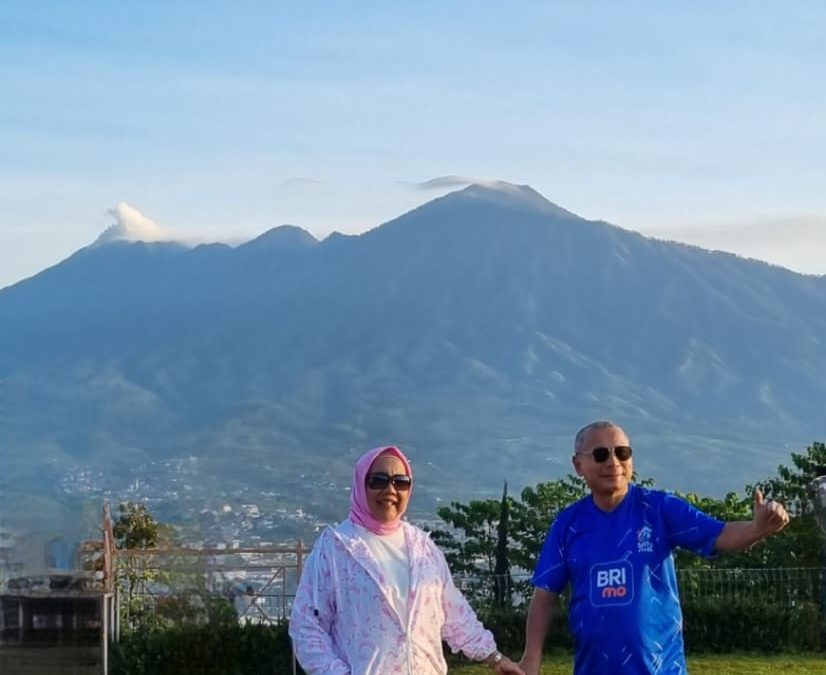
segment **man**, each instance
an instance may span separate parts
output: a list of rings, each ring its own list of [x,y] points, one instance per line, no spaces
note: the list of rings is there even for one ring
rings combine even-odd
[[[718,552],[741,551],[777,532],[788,524],[788,515],[780,503],[764,500],[760,489],[755,490],[753,520],[724,523],[710,517],[673,495],[632,485],[633,462],[630,441],[622,429],[609,421],[590,423],[576,434],[573,465],[592,493],[562,511],[554,521],[540,555],[533,579],[534,593],[528,612],[525,650],[520,664],[527,675],[539,675],[543,645],[560,592],[571,582],[569,621],[576,648],[574,671],[576,675],[607,675],[628,674],[684,675],[686,671],[682,634],[682,621],[672,550],[678,546],[708,557]]]

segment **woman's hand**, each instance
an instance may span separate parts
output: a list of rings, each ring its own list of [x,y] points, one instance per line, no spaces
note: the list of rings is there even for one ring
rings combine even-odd
[[[507,657],[496,651],[492,656],[485,660],[497,675],[525,675],[524,671],[515,663]]]

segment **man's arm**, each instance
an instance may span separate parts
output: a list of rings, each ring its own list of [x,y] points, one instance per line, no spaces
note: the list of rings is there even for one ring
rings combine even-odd
[[[734,521],[726,523],[715,544],[715,549],[720,552],[744,551],[756,543],[782,530],[789,523],[789,517],[783,505],[774,501],[765,502],[761,490],[756,488],[754,494],[754,504],[753,517],[751,521]]]
[[[520,664],[526,675],[539,675],[542,660],[543,648],[546,636],[550,627],[553,611],[556,605],[558,594],[539,588],[535,588],[528,612],[526,628],[526,640],[523,654]]]

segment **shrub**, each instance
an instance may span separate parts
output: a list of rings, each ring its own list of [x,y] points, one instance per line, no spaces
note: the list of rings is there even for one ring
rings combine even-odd
[[[759,651],[768,652],[817,651],[823,648],[821,641],[822,621],[816,603],[804,602],[794,607],[764,603],[756,600],[733,603],[719,600],[695,602],[683,605],[684,633],[687,651],[703,652]]]
[[[292,650],[286,625],[271,626],[251,625],[205,625],[139,630],[122,637],[119,643],[112,645],[112,675],[277,675],[292,672]]]

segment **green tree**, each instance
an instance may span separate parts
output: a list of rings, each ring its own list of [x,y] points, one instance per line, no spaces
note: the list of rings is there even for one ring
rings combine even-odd
[[[113,526],[113,533],[119,552],[119,571],[120,587],[125,596],[125,602],[121,603],[122,613],[122,625],[129,629],[134,629],[208,624],[215,625],[237,624],[237,616],[229,600],[216,594],[208,587],[206,572],[184,556],[183,560],[176,559],[168,549],[175,543],[176,537],[173,528],[157,521],[142,503],[124,502],[117,507],[119,515]],[[153,557],[140,552],[167,549],[166,553]]]
[[[120,592],[125,595],[125,601],[120,604],[122,625],[128,629],[133,629],[154,621],[155,615],[150,606],[148,587],[157,580],[158,572],[147,565],[147,559],[126,553],[120,553],[118,557],[119,580]],[[118,517],[113,525],[113,532],[116,548],[122,551],[139,549],[143,550],[156,548],[159,536],[159,525],[143,503],[124,502],[118,505]]]
[[[113,532],[117,548],[122,549],[147,549],[154,548],[158,545],[159,531],[159,525],[143,503],[125,502],[118,506],[119,515],[113,526]]]
[[[550,525],[559,513],[563,509],[586,495],[588,491],[585,483],[579,476],[569,475],[562,479],[538,483],[535,487],[525,487],[521,494],[521,502],[512,504],[510,533],[515,545],[511,555],[511,562],[516,566],[526,571],[533,571]]]
[[[438,510],[439,517],[452,527],[447,530],[437,530],[432,533],[433,539],[443,550],[453,573],[467,579],[466,593],[479,602],[496,605],[500,603],[509,604],[513,589],[518,588],[524,597],[529,585],[527,579],[515,584],[509,572],[514,568],[528,574],[533,569],[550,523],[559,511],[586,494],[585,481],[570,475],[563,479],[540,483],[535,488],[527,487],[522,491],[522,502],[508,496],[506,486],[501,500],[474,500],[466,504],[455,502]],[[499,579],[503,582],[501,587],[496,586]]]
[[[682,498],[695,507],[705,513],[724,522],[751,519],[752,515],[752,499],[748,496],[741,496],[735,492],[730,492],[722,499],[701,496],[695,493],[683,493],[675,491],[675,495]],[[753,556],[750,552],[738,553],[729,553],[710,560],[681,549],[677,549],[675,559],[677,567],[683,569],[691,568],[696,569],[716,567],[723,568],[753,567],[757,566]]]
[[[503,494],[500,506],[500,514],[497,529],[497,539],[494,569],[494,604],[498,607],[506,607],[511,605],[512,599],[513,583],[509,558],[510,543],[509,528],[510,503],[507,490],[507,481],[504,481]]]
[[[760,487],[766,499],[776,499],[785,506],[791,517],[789,524],[782,532],[741,553],[730,553],[708,562],[681,552],[678,556],[678,565],[682,567],[749,568],[814,568],[820,565],[823,537],[813,511],[811,486],[822,467],[826,466],[826,445],[817,442],[806,448],[805,453],[791,453],[792,466],[778,465],[777,475],[766,479],[758,484],[746,486],[742,497],[732,491],[721,500],[691,494],[679,495],[705,512],[724,521],[752,519],[755,488]]]
[[[493,581],[495,577],[498,529],[501,511],[501,503],[497,500],[473,500],[466,504],[455,502],[438,509],[438,514],[441,519],[451,526],[450,530],[435,530],[431,533],[433,539],[443,550],[453,574],[465,578],[467,584],[464,588],[465,593],[480,603],[491,603],[495,596]]]
[[[761,486],[767,499],[774,499],[784,504],[792,517],[787,529],[765,542],[755,551],[764,565],[771,567],[816,567],[820,565],[824,536],[817,522],[811,489],[812,484],[826,466],[826,443],[814,442],[802,453],[791,453],[792,467],[780,465],[777,471],[777,476],[764,481]],[[753,487],[749,486],[746,491],[753,492]]]
[[[474,573],[483,570],[492,574],[495,562],[496,534],[501,504],[495,500],[473,500],[466,504],[455,502],[437,509],[439,517],[451,526],[456,533],[446,530],[433,530],[432,537],[437,544],[444,549],[446,558],[454,574]]]

